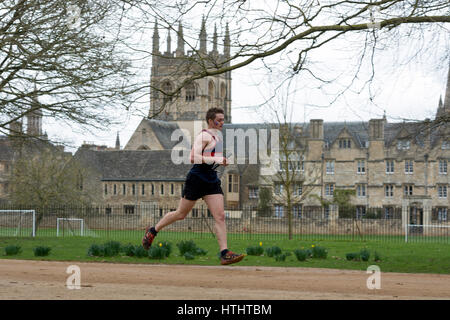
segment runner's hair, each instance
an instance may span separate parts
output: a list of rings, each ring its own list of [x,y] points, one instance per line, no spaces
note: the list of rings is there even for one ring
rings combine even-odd
[[[214,107],[209,109],[206,114],[206,121],[208,122],[209,119],[214,120],[215,120],[216,116],[217,113],[224,114],[224,110],[222,108],[218,108]]]

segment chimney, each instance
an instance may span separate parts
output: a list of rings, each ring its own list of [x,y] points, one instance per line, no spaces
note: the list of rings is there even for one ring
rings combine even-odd
[[[321,119],[313,119],[311,120],[310,121],[310,138],[315,139],[323,140],[324,138],[323,124],[323,120]]]
[[[296,135],[298,136],[302,136],[303,134],[303,127],[299,125],[295,125],[294,130]]]
[[[372,119],[370,120],[369,121],[369,141],[378,140],[384,140],[384,129],[385,119]]]

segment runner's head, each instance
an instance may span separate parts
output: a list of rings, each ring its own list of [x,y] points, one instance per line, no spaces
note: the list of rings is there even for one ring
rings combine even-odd
[[[209,128],[213,128],[216,129],[221,130],[224,123],[224,110],[220,108],[211,108],[207,111],[206,115],[206,119]]]

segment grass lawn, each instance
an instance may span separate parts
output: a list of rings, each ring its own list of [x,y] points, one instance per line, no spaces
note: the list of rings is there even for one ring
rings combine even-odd
[[[433,273],[450,274],[450,244],[434,243],[410,243],[378,241],[374,240],[360,241],[338,240],[323,240],[319,241],[307,240],[263,239],[259,241],[254,239],[235,239],[231,238],[228,245],[232,251],[245,253],[247,248],[251,246],[260,246],[260,241],[263,248],[277,246],[285,252],[293,253],[284,261],[276,261],[274,257],[270,257],[265,254],[261,256],[248,256],[238,265],[245,266],[266,266],[324,268],[366,270],[369,265],[378,265],[382,272],[425,273]],[[195,244],[208,252],[205,256],[197,256],[192,260],[187,260],[181,256],[176,244],[189,238],[181,238],[179,235],[168,233],[158,235],[156,243],[167,241],[172,244],[172,253],[167,259],[156,260],[146,257],[142,258],[130,257],[123,254],[113,257],[92,257],[87,254],[89,247],[93,244],[103,244],[109,240],[105,238],[76,237],[8,238],[0,238],[0,259],[10,259],[56,260],[63,261],[86,261],[128,263],[153,263],[176,264],[219,265],[217,241],[210,236],[194,240]],[[311,248],[312,245],[323,247],[327,249],[328,254],[326,259],[308,259],[302,262],[298,261],[292,251],[302,248]],[[346,253],[359,252],[362,248],[367,248],[371,254],[369,261],[346,261]],[[35,257],[32,249],[39,246],[47,246],[51,248],[50,254],[45,257]],[[21,251],[18,255],[7,256],[4,249],[9,245],[17,245],[21,247]],[[123,245],[129,244],[140,245],[141,237],[134,236],[118,240]],[[374,262],[374,255],[375,251],[380,255],[381,261]]]

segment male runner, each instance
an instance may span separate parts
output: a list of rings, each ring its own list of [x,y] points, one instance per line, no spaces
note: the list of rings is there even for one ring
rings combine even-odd
[[[224,123],[224,113],[223,109],[217,108],[212,108],[207,111],[206,118],[208,125],[208,129],[202,131],[196,138],[190,154],[190,162],[195,163],[187,175],[182,195],[178,208],[174,211],[168,213],[153,227],[147,227],[142,243],[143,247],[148,250],[157,234],[162,229],[178,220],[184,219],[191,210],[198,199],[203,198],[215,220],[215,230],[221,254],[221,264],[224,265],[239,262],[244,258],[244,254],[237,254],[228,250],[225,217],[223,192],[221,188],[221,183],[217,176],[217,172],[213,168],[214,164],[227,165],[227,159],[222,155],[221,148],[222,141],[219,138],[218,131],[221,131]],[[218,150],[216,153],[216,146]]]

